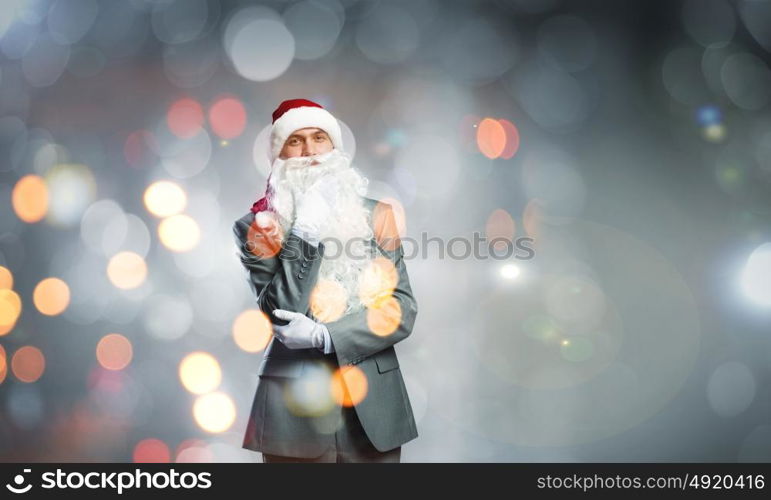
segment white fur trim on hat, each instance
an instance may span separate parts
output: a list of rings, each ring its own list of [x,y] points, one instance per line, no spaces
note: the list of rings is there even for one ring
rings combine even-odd
[[[316,127],[325,131],[329,136],[335,148],[343,151],[342,131],[338,120],[328,111],[322,108],[310,106],[301,106],[287,111],[273,124],[271,132],[271,163],[279,156],[288,137],[296,130],[309,127]]]

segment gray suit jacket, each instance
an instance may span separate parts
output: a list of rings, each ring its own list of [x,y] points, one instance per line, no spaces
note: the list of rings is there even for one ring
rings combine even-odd
[[[346,365],[357,365],[365,374],[367,382],[366,396],[354,408],[369,439],[378,450],[387,451],[417,437],[418,433],[394,345],[411,334],[417,313],[417,305],[411,289],[401,246],[383,248],[373,237],[373,242],[383,256],[392,260],[398,272],[398,282],[392,294],[401,307],[401,322],[392,334],[384,336],[373,334],[368,326],[366,309],[346,315],[335,321],[326,323],[336,351],[327,355],[316,349],[289,349],[273,336],[269,342],[258,370],[259,378],[243,442],[243,448],[274,454],[299,457],[318,457],[334,444],[334,430],[339,423],[340,411],[332,411],[303,414],[289,403],[288,382],[302,380],[303,375],[313,373],[316,364],[324,363],[333,368]],[[280,249],[274,256],[256,256],[251,250],[255,245],[247,243],[250,225],[255,221],[251,211],[234,222],[233,229],[240,259],[247,272],[247,280],[256,298],[257,306],[275,323],[286,323],[272,316],[272,310],[279,308],[303,313],[311,317],[309,297],[316,283],[324,248],[323,242],[316,247],[294,234],[288,232]],[[385,217],[378,217],[378,224],[385,220],[391,231],[396,231],[391,205],[381,204],[377,214],[384,213]],[[370,212],[370,226],[378,200],[363,198]]]

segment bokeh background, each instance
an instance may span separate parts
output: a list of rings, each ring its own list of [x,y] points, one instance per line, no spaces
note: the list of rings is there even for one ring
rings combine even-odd
[[[438,1],[317,0],[256,2],[204,0],[3,0],[0,13],[0,457],[6,461],[260,461],[260,454],[240,448],[265,339],[230,228],[263,195],[267,173],[263,145],[272,110],[284,99],[302,97],[320,102],[344,122],[355,165],[370,178],[370,196],[387,200],[398,209],[404,236],[412,238],[533,237],[534,258],[443,258],[436,244],[406,262],[420,311],[412,335],[396,347],[421,436],[403,447],[402,461],[769,461],[771,453],[771,2],[758,0],[561,1],[554,0]]]

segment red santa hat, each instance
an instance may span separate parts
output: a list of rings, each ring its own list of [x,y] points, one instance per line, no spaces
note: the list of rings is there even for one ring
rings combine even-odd
[[[282,102],[272,114],[273,122],[270,139],[271,153],[271,163],[279,156],[286,140],[296,130],[309,127],[315,127],[324,130],[329,136],[336,149],[343,150],[342,132],[339,122],[332,114],[317,103],[304,99],[290,99]]]

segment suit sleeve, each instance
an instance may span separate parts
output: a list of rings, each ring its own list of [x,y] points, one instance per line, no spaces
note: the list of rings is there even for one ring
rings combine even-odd
[[[397,272],[398,280],[391,294],[392,300],[385,301],[386,307],[368,307],[362,310],[348,314],[335,321],[325,323],[332,339],[339,365],[356,364],[362,360],[407,338],[412,332],[418,309],[412,290],[403,256],[403,248],[398,239],[389,237],[388,242],[381,243],[381,237],[376,242],[378,251],[392,262]],[[376,233],[392,235],[397,233],[392,210],[389,205],[385,205],[383,222],[388,229],[382,233],[376,227]],[[384,330],[377,325],[390,325]]]
[[[272,316],[273,309],[283,309],[307,314],[309,309],[309,299],[317,278],[324,250],[323,243],[319,243],[318,247],[314,246],[290,231],[281,245],[277,244],[275,239],[258,228],[256,224],[248,224],[240,219],[234,223],[232,229],[241,262],[248,273],[248,282],[256,298],[257,305],[274,323],[282,324],[286,322]]]

